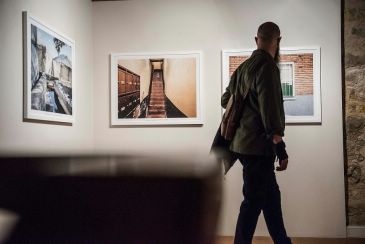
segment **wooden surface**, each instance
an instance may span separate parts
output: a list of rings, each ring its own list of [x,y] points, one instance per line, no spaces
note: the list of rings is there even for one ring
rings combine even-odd
[[[294,244],[365,244],[365,239],[359,239],[351,238],[347,239],[335,238],[291,238],[293,243]],[[254,239],[253,244],[273,244],[273,242],[270,237],[254,237]],[[216,244],[233,244],[233,237],[218,237],[217,240]]]

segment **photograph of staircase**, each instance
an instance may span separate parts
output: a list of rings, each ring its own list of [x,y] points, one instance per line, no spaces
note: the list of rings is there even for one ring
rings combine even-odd
[[[147,118],[166,118],[165,98],[163,74],[163,60],[151,60],[152,73],[151,77],[150,90],[150,97],[148,107]],[[158,68],[154,67],[158,64]]]
[[[200,52],[182,52],[178,53],[156,54],[111,54],[111,125],[159,125],[198,124],[202,124],[200,112]]]

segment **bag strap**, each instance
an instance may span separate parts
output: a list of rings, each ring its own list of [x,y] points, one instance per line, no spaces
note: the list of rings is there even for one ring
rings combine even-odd
[[[221,126],[221,135],[227,140],[232,140],[237,129],[239,124],[239,122],[242,117],[246,99],[251,89],[252,84],[254,81],[254,76],[245,73],[242,80],[242,73],[240,77],[235,77],[235,83],[234,92],[231,91],[231,95],[227,104],[225,113],[223,115]],[[238,81],[243,81],[241,88],[245,88],[241,96],[241,92],[238,92],[239,88],[239,84]],[[247,85],[247,87],[244,86]]]

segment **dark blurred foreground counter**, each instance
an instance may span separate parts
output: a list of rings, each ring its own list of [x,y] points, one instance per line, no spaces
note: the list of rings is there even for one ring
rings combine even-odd
[[[0,209],[16,214],[17,221],[5,242],[10,243],[86,243],[167,244],[198,244],[213,243],[218,217],[221,195],[221,175],[220,168],[214,160],[208,158],[125,156],[62,156],[58,157],[0,157]]]

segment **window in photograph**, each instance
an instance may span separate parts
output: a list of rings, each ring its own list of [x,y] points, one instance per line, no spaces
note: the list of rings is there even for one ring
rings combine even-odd
[[[294,63],[290,62],[281,62],[279,65],[280,70],[281,84],[282,89],[284,98],[293,98],[295,97],[295,93],[294,84],[295,84],[294,77]]]

